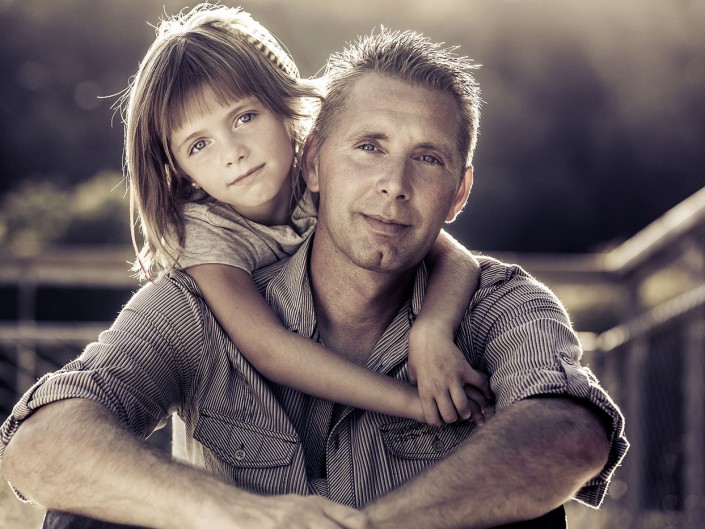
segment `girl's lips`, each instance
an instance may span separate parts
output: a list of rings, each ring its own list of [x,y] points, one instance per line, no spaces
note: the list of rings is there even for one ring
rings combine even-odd
[[[264,168],[265,164],[264,163],[248,171],[242,175],[235,178],[229,185],[245,184],[249,179],[257,174]]]

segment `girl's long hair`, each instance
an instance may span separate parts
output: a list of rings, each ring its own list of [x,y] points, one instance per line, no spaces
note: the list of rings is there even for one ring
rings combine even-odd
[[[125,124],[124,167],[130,191],[132,236],[137,254],[134,270],[141,279],[159,277],[174,268],[183,242],[184,226],[181,210],[192,189],[190,179],[179,171],[171,153],[168,140],[170,133],[188,119],[189,103],[204,89],[211,89],[222,104],[254,95],[271,111],[285,121],[290,128],[296,160],[300,155],[302,144],[320,101],[320,92],[315,82],[300,79],[298,71],[286,48],[268,31],[241,9],[203,4],[188,12],[163,21],[157,26],[157,36],[139,66],[137,73],[117,103]],[[141,250],[137,248],[134,213],[135,208],[144,241]],[[300,191],[301,179],[295,178],[294,187]]]

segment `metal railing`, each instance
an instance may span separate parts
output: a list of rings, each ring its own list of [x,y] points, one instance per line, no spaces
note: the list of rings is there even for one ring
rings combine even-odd
[[[571,529],[705,529],[705,188],[615,249],[605,253],[579,256],[509,255],[499,256],[519,263],[555,290],[564,301],[581,333],[587,362],[625,414],[627,434],[632,447],[622,468],[618,469],[603,508],[599,511],[569,506]],[[10,412],[9,407],[36,378],[73,358],[110,323],[106,322],[41,321],[37,316],[42,289],[55,287],[73,289],[107,288],[121,304],[138,285],[127,273],[130,249],[60,251],[33,258],[4,257],[0,263],[0,292],[10,292],[17,317],[0,323],[0,421]]]

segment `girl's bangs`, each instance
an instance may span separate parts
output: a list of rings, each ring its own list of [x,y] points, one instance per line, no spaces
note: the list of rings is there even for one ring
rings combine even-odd
[[[166,135],[179,128],[187,121],[213,110],[208,107],[203,96],[206,91],[212,91],[218,104],[227,104],[235,100],[257,95],[257,86],[253,86],[252,76],[247,73],[247,64],[245,60],[239,60],[241,52],[235,49],[218,50],[215,42],[203,43],[191,40],[184,45],[180,53],[175,54],[172,58],[171,70],[173,74],[163,100],[161,121],[165,126]]]

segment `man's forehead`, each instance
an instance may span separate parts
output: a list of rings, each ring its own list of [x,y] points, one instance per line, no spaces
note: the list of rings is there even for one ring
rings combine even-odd
[[[362,75],[354,81],[348,93],[347,102],[362,103],[369,107],[393,107],[403,103],[414,104],[426,104],[426,106],[447,107],[449,111],[454,111],[458,108],[452,96],[446,92],[378,73],[371,72]]]
[[[337,126],[344,137],[359,134],[366,134],[372,137],[391,136],[398,133],[414,131],[419,144],[437,144],[442,145],[462,159],[456,151],[459,131],[458,110],[457,102],[449,93],[375,73],[368,73],[357,79],[348,92],[344,106],[344,111],[339,115]]]

